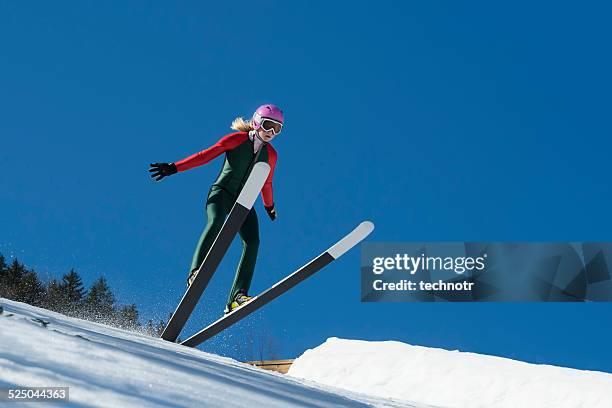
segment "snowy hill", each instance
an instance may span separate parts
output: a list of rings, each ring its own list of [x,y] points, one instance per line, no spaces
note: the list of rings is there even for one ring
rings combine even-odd
[[[284,407],[290,406],[327,407],[427,407],[363,395],[261,370],[236,361],[142,335],[94,323],[72,318],[17,302],[0,299],[4,312],[0,317],[0,389],[18,386],[70,386],[70,403],[64,405],[80,407]],[[47,404],[35,403],[36,408]],[[60,406],[55,402],[48,406]]]
[[[572,369],[547,365],[537,365],[509,359],[478,354],[415,346],[393,341],[375,342],[331,338],[319,347],[307,351],[293,363],[287,374],[299,378],[307,378],[318,383],[385,397],[417,401],[446,407],[529,408],[612,408],[612,374]]]
[[[4,312],[0,317],[0,389],[18,386],[70,386],[70,407],[331,407],[483,407],[492,408],[567,407],[612,408],[612,374],[525,363],[503,358],[414,346],[397,342],[370,342],[332,338],[317,348],[307,351],[294,362],[287,375],[269,372],[229,359],[143,335],[69,317],[20,303],[0,299]]]

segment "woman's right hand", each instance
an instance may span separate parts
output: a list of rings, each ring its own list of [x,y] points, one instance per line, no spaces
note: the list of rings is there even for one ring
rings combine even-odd
[[[177,173],[177,166],[173,163],[151,163],[149,170],[151,179],[152,177],[156,181],[160,181],[165,177]]]

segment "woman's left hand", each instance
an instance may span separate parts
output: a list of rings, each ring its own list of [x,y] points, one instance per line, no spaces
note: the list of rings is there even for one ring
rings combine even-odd
[[[272,221],[276,219],[277,216],[276,211],[274,205],[270,206],[265,206],[265,208],[269,216]]]

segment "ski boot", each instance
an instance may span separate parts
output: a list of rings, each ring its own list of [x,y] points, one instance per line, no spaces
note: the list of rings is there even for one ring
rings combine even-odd
[[[225,306],[224,314],[228,314],[230,313],[252,300],[254,298],[247,294],[245,290],[239,290],[235,296],[233,301]]]
[[[190,273],[187,280],[187,284],[188,288],[189,288],[195,279],[196,275],[197,277],[198,269],[195,269],[190,272]]]

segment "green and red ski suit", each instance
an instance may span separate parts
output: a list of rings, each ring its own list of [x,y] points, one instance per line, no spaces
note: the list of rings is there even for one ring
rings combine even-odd
[[[277,153],[270,143],[263,142],[256,152],[256,137],[255,132],[236,132],[225,136],[212,146],[204,150],[175,163],[178,171],[181,172],[207,163],[225,152],[225,159],[219,175],[209,191],[206,203],[207,223],[196,247],[192,262],[190,272],[199,268],[213,243],[255,163],[264,161],[270,165],[270,173],[261,191],[264,205],[270,207],[274,206],[272,182],[277,158]],[[229,296],[228,303],[232,301],[239,290],[248,292],[254,272],[259,245],[259,231],[257,215],[254,206],[247,216],[239,232],[243,245],[242,255]]]

